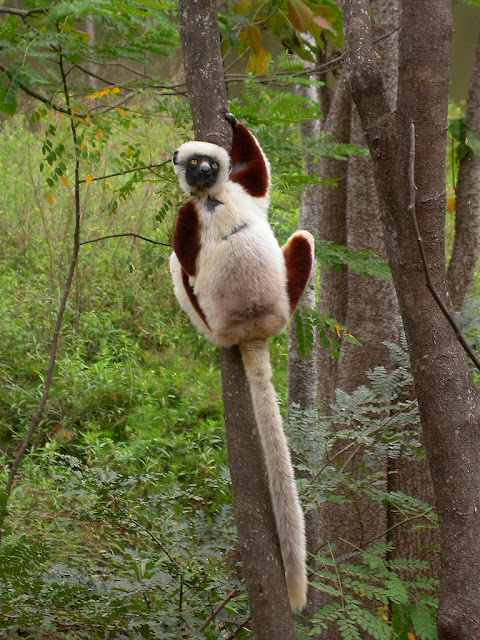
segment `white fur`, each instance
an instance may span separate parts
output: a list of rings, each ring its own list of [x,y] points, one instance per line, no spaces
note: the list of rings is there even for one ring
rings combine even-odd
[[[228,180],[228,155],[224,149],[208,143],[192,142],[182,145],[178,153],[176,170],[182,187],[188,194],[192,193],[181,172],[190,154],[210,155],[219,161],[220,172],[215,185],[208,193],[193,197],[200,220],[201,247],[197,260],[197,276],[188,278],[209,324],[209,330],[192,305],[183,287],[181,267],[176,255],[172,254],[170,264],[177,299],[195,324],[213,343],[225,347],[239,344],[251,392],[255,414],[267,468],[271,496],[281,548],[290,602],[293,609],[302,610],[306,603],[307,581],[304,518],[296,488],[293,469],[274,387],[271,382],[271,368],[267,343],[269,337],[283,332],[290,316],[285,259],[267,219],[269,195],[261,198],[253,197],[240,185]],[[208,195],[221,202],[212,211],[208,206]]]

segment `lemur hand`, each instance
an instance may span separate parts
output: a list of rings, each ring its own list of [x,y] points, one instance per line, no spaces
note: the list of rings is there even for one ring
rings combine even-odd
[[[229,123],[232,127],[233,130],[237,125],[237,120],[235,116],[230,112],[226,112],[225,114],[225,118]]]

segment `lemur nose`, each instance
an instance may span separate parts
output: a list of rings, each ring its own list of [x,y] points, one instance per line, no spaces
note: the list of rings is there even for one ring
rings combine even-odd
[[[200,165],[199,169],[200,173],[207,175],[211,173],[211,168],[209,164],[205,162],[204,162]]]

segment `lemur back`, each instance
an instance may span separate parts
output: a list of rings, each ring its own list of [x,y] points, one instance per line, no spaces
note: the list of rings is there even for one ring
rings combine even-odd
[[[270,381],[271,375],[267,338],[283,332],[308,282],[313,262],[313,237],[307,232],[296,232],[281,249],[267,219],[270,185],[270,165],[255,137],[231,116],[229,120],[233,127],[233,145],[230,159],[224,148],[204,142],[188,142],[174,154],[174,163],[182,188],[193,198],[179,209],[173,241],[174,250],[170,263],[176,297],[198,329],[212,342],[224,348],[239,344],[250,386],[257,423],[268,472],[270,489],[292,608],[302,610],[306,601],[305,539],[303,514],[298,498],[288,445],[284,434],[275,391]]]

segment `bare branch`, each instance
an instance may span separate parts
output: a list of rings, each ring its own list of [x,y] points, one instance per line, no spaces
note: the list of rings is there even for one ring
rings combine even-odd
[[[240,592],[234,588],[226,597],[215,609],[207,618],[204,622],[198,629],[196,633],[203,632],[206,628],[217,616],[220,612],[225,606],[233,597]]]
[[[148,242],[153,244],[172,248],[170,244],[157,241],[151,239],[138,234],[129,232],[124,232],[126,233],[112,234],[80,242],[78,246],[82,246],[86,245],[112,238],[125,237],[134,237]]]
[[[156,168],[161,167],[169,163],[171,160],[166,160],[161,163],[135,167],[135,168],[106,175],[92,178],[91,181],[95,181],[104,180],[113,177],[124,175],[132,172],[144,170],[150,170]],[[78,182],[83,183],[87,182],[84,178]]]
[[[249,623],[251,619],[251,615],[248,615],[240,624],[235,631],[226,638],[226,640],[234,640],[242,629]]]
[[[6,7],[0,7],[0,13],[4,13],[9,14],[18,15],[22,17],[27,17],[32,14],[39,13],[47,13],[50,7],[37,7],[29,9],[21,9]]]

